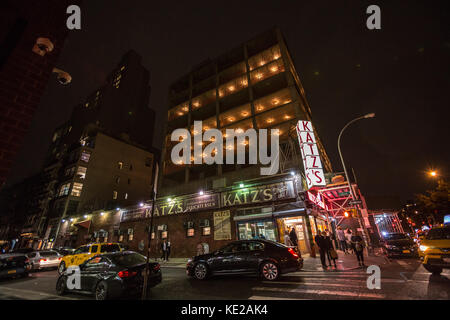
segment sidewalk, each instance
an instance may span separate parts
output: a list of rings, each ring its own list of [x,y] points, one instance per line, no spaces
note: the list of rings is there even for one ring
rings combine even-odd
[[[337,266],[337,270],[333,268],[327,270],[345,271],[361,269],[358,264],[355,254],[346,254],[338,249],[338,258],[336,261]],[[307,271],[321,271],[322,269],[319,255],[317,253],[316,258],[309,257],[309,254],[305,254],[302,256],[304,260],[304,265],[302,270]],[[169,261],[162,261],[160,258],[156,261],[160,263],[161,267],[186,268],[188,258],[169,258]],[[390,262],[383,256],[368,256],[365,250],[364,259],[366,266],[375,265],[379,266],[388,264]],[[155,261],[153,258],[151,261]]]

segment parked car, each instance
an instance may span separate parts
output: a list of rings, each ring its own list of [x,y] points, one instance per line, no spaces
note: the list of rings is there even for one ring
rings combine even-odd
[[[267,280],[275,280],[282,274],[299,271],[303,266],[303,260],[294,249],[273,241],[257,239],[259,240],[242,240],[233,242],[220,249],[208,254],[199,255],[188,260],[186,274],[202,281],[209,276],[224,274],[256,274]]]
[[[107,253],[92,257],[80,265],[80,288],[76,289],[69,289],[67,285],[68,271],[58,277],[56,287],[56,291],[60,296],[68,292],[74,292],[90,294],[94,294],[97,300],[101,300],[112,299],[126,296],[131,297],[141,294],[144,282],[144,275],[146,264],[146,257],[134,251],[125,251],[121,252]],[[154,262],[149,265],[151,270],[147,288],[153,287],[161,282],[162,277],[159,263]]]
[[[31,269],[31,265],[28,258],[25,254],[15,253],[8,254],[0,254],[0,278],[23,277],[27,277]]]
[[[418,257],[418,247],[416,243],[408,234],[404,233],[391,233],[383,235],[382,244],[384,253],[389,257],[400,256]]]
[[[92,244],[85,245],[78,248],[72,253],[67,255],[62,258],[60,263],[58,267],[58,273],[61,274],[69,267],[73,265],[79,265],[95,255],[99,254],[124,251],[121,246],[117,243],[90,243]]]
[[[50,268],[58,268],[60,262],[62,258],[62,255],[55,251],[49,250],[44,250],[42,251],[34,251],[27,254],[27,256],[29,259],[32,266],[32,270],[40,270]]]
[[[443,227],[435,227],[429,230],[429,231],[421,242],[419,248],[419,255],[423,265],[426,270],[435,274],[440,274],[444,268],[446,269],[450,268],[450,226],[445,226]]]

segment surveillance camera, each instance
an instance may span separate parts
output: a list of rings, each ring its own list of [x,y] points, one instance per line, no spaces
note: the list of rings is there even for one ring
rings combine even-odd
[[[71,82],[72,78],[69,73],[66,72],[57,68],[53,68],[53,73],[57,73],[57,78],[60,83],[64,85],[65,85]]]
[[[38,37],[35,44],[33,47],[32,51],[41,56],[43,56],[47,53],[52,51],[54,48],[54,46],[50,39],[46,38]]]

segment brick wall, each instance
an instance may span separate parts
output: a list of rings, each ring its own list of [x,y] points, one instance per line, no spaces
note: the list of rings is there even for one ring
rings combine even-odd
[[[29,128],[35,112],[49,80],[52,74],[52,70],[62,49],[68,30],[66,26],[66,9],[68,5],[80,2],[77,1],[56,0],[46,1],[25,1],[21,0],[7,1],[3,0],[1,6],[0,30],[2,29],[1,37],[0,88],[0,186],[4,184],[11,166]],[[49,38],[54,45],[53,51],[42,56],[31,51],[38,37]]]

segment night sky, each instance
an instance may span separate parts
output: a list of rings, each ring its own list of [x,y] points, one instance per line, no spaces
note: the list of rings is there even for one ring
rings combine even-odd
[[[82,10],[82,30],[70,32],[57,66],[71,74],[73,78],[71,85],[61,86],[53,77],[43,97],[31,128],[10,177],[9,184],[38,172],[42,165],[54,128],[69,118],[73,107],[104,82],[106,77],[127,50],[134,49],[143,57],[143,64],[151,73],[151,107],[158,112],[160,117],[165,117],[169,84],[189,71],[191,67],[210,57],[215,57],[275,25],[279,26],[286,39],[312,110],[313,122],[323,141],[335,171],[342,171],[337,150],[337,137],[342,127],[353,118],[371,112],[376,112],[376,119],[363,120],[346,129],[342,142],[342,149],[348,168],[353,167],[361,189],[368,201],[369,209],[393,207],[434,186],[435,182],[426,176],[426,169],[434,168],[446,176],[449,162],[448,133],[449,84],[450,64],[449,14],[444,1],[262,1],[132,1],[85,1]],[[367,30],[366,25],[366,7],[374,3],[381,7],[381,30]],[[161,134],[156,134],[156,144],[160,144]]]

